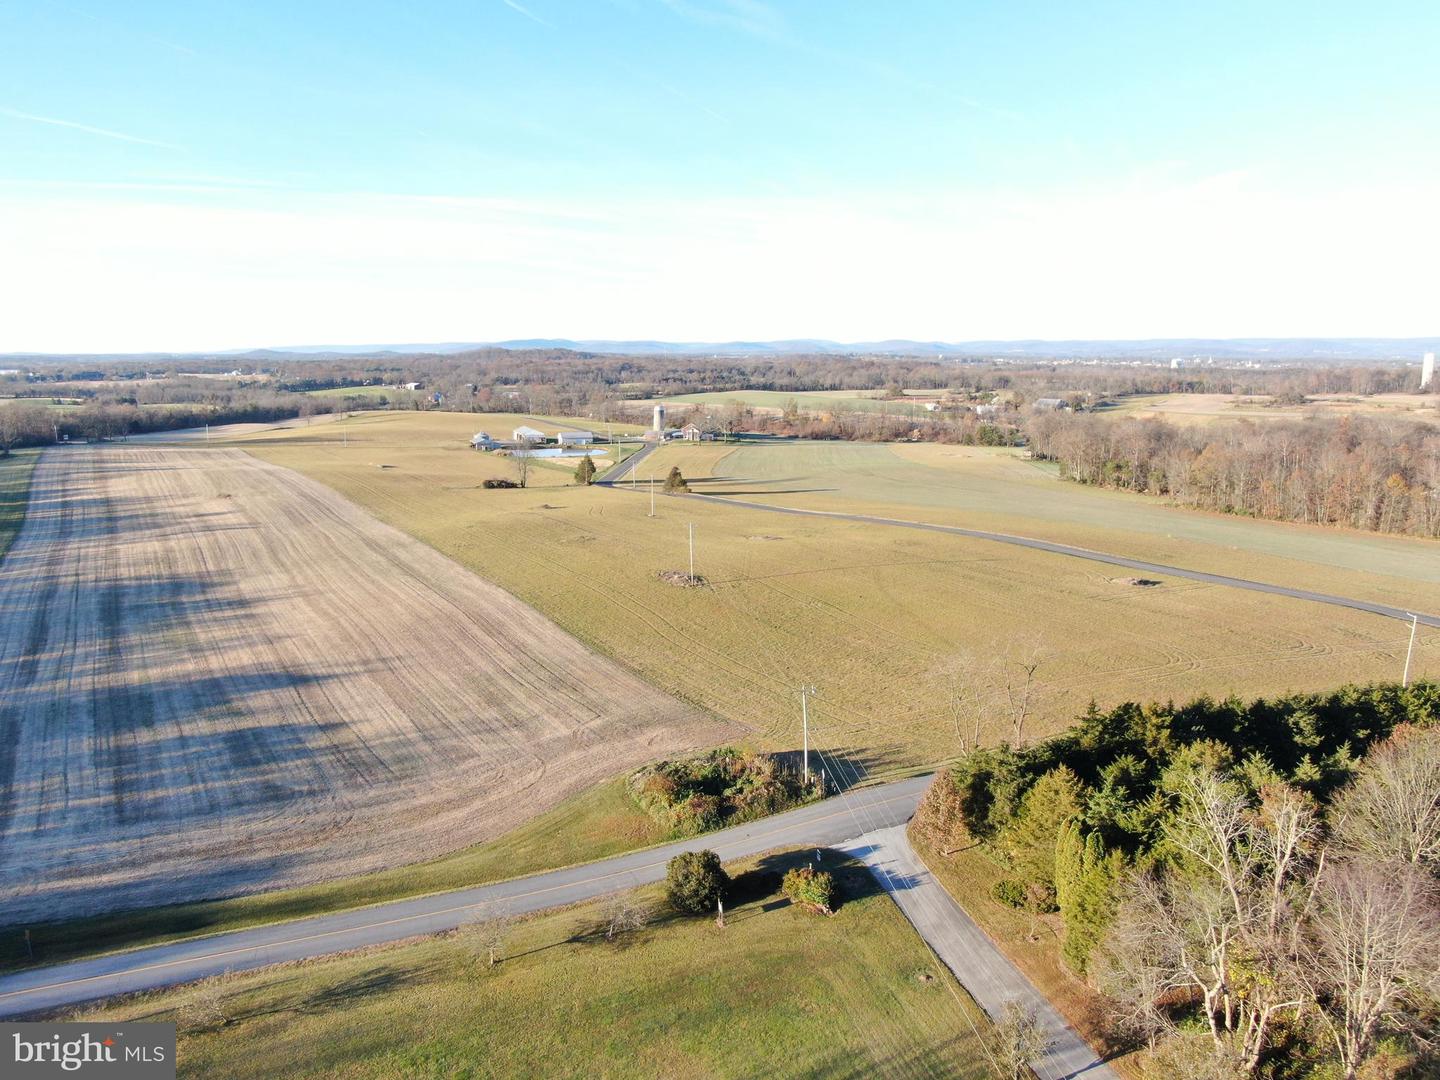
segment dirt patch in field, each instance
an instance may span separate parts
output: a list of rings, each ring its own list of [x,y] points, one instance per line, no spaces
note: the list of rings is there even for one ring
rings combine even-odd
[[[699,587],[707,584],[707,579],[702,575],[691,575],[684,571],[676,570],[663,570],[656,573],[659,579],[670,585],[680,587]]]
[[[1151,588],[1157,587],[1163,584],[1161,580],[1146,578],[1129,577],[1112,579],[1115,583],[1132,587]]]
[[[36,468],[29,516],[0,569],[0,921],[18,923],[293,885],[421,860],[503,833],[578,791],[651,759],[733,738],[734,728],[665,694],[591,651],[516,598],[308,479],[235,450],[135,446],[56,448]]]
[[[754,541],[779,541],[783,539],[782,537],[773,535],[751,535],[746,537],[747,540]]]

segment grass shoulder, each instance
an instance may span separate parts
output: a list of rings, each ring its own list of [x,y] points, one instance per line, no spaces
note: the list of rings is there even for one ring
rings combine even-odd
[[[734,892],[723,930],[712,918],[675,916],[662,905],[660,887],[638,890],[633,898],[651,912],[643,927],[607,941],[604,900],[525,918],[509,928],[498,964],[479,962],[463,931],[414,943],[228,977],[224,982],[225,1021],[182,1035],[178,1053],[186,1075],[195,1078],[310,1077],[393,1078],[423,1076],[618,1076],[793,1077],[827,1075],[982,1077],[986,1075],[976,1034],[986,1022],[861,865],[826,854],[842,884],[842,902],[832,918],[795,908],[778,894],[781,876],[807,853],[775,853],[733,863]],[[94,1020],[172,1020],[196,991],[181,988],[83,1009],[79,1015]]]
[[[14,970],[37,963],[48,964],[248,928],[512,878],[592,861],[670,840],[673,833],[638,807],[626,789],[626,778],[617,778],[568,800],[509,834],[435,860],[318,884],[258,894],[147,909],[52,924],[8,928],[0,932],[0,970]],[[28,929],[35,960],[30,961],[24,935]]]
[[[27,510],[30,485],[34,470],[39,458],[39,450],[28,449],[14,451],[0,459],[0,558],[3,558],[23,524]]]

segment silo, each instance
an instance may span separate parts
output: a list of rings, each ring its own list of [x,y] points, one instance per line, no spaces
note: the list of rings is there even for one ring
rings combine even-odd
[[[1435,353],[1431,352],[1427,352],[1424,356],[1422,370],[1420,388],[1423,390],[1433,381],[1435,372]]]
[[[662,403],[654,405],[653,420],[653,431],[659,433],[663,433],[665,426],[665,407]]]

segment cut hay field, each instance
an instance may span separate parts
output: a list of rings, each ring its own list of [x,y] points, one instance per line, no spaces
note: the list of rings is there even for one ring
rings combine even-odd
[[[654,459],[658,469],[679,463],[686,476],[702,479],[694,490],[779,505],[875,514],[1030,536],[1170,564],[1440,612],[1440,545],[1430,541],[1350,530],[1279,523],[1177,508],[1152,497],[1088,487],[1060,479],[1056,466],[1031,461],[1019,450],[929,444],[878,444],[773,440],[733,447],[715,444],[666,445]]]
[[[1440,422],[1440,399],[1433,395],[1391,393],[1370,395],[1327,394],[1313,395],[1302,405],[1275,405],[1269,396],[1213,394],[1141,394],[1125,396],[1098,411],[1100,415],[1143,418],[1161,418],[1177,423],[1205,423],[1217,420],[1250,420],[1263,421],[1321,416],[1361,415]]]
[[[729,728],[588,650],[536,612],[319,485],[233,449],[110,445],[47,450],[34,472],[29,515],[0,569],[0,909],[14,923],[299,884],[423,859],[506,832],[561,800],[644,760],[722,739]]]
[[[1183,580],[1144,590],[1116,582],[1116,568],[970,539],[848,522],[787,517],[717,502],[661,496],[652,520],[643,484],[652,469],[661,480],[673,460],[698,479],[695,491],[747,490],[735,478],[703,483],[703,461],[725,462],[720,472],[743,480],[720,445],[667,446],[639,467],[638,483],[614,491],[557,486],[525,491],[481,491],[477,482],[494,463],[452,441],[447,448],[424,415],[391,417],[370,432],[396,467],[381,471],[363,464],[375,455],[353,442],[347,451],[296,431],[245,444],[265,459],[310,475],[536,606],[573,634],[671,693],[749,727],[763,747],[794,750],[799,745],[798,686],[815,682],[822,693],[812,706],[812,739],[861,771],[935,763],[960,750],[951,695],[980,665],[1034,641],[1045,655],[1029,736],[1066,726],[1088,704],[1231,693],[1254,696],[1399,676],[1407,628],[1380,617]],[[1312,567],[1297,560],[1193,541],[1220,568],[1264,578],[1262,571],[1302,573],[1331,591],[1391,576]],[[836,462],[810,477],[800,457],[775,459],[774,501],[807,498],[796,491],[840,487],[858,462]],[[685,568],[687,525],[694,522],[701,589],[679,589],[658,579],[659,571]],[[1052,521],[1062,539],[1127,537],[1123,514],[1108,523],[1076,533]],[[1423,632],[1416,670],[1440,670],[1440,634]],[[982,733],[993,742],[1007,731],[1000,715],[987,715]],[[1076,489],[1107,507],[1105,493]],[[891,447],[877,450],[905,466]],[[776,443],[776,455],[798,448]]]
[[[721,931],[711,919],[659,915],[649,927],[619,942],[606,942],[600,932],[603,901],[525,919],[514,930],[494,971],[478,967],[462,936],[450,935],[395,947],[233,976],[225,987],[228,1024],[180,1036],[179,1074],[197,1080],[333,1080],[409,1080],[416,1077],[734,1077],[990,1077],[978,1036],[987,1022],[862,868],[838,867],[850,897],[831,919],[800,912],[775,895],[774,876],[797,859],[777,853],[731,866],[739,893]],[[79,1010],[76,1017],[97,1021],[170,1021],[193,991],[182,989]],[[658,889],[639,894],[652,909],[660,906]]]

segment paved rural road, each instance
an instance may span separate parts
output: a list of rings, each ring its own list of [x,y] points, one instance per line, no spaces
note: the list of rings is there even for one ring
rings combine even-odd
[[[836,848],[864,861],[924,939],[991,1018],[999,1018],[1008,1001],[1017,1000],[1030,1007],[1051,1042],[1046,1054],[1030,1062],[1041,1080],[1083,1076],[1091,1080],[1118,1080],[1114,1072],[1106,1065],[1017,968],[1010,963],[913,853],[901,824],[877,829]]]
[[[815,517],[932,531],[1007,544],[1119,566],[1154,575],[1164,575],[1348,608],[1410,622],[1413,612],[1387,605],[1205,572],[1158,564],[1028,537],[930,523],[835,511],[814,510],[780,506],[722,496],[692,493],[687,497],[782,514]],[[1416,612],[1414,616],[1421,625],[1440,628],[1440,616]]]
[[[46,1010],[99,998],[190,981],[231,970],[241,970],[369,946],[451,929],[474,917],[478,906],[499,902],[516,915],[556,907],[663,879],[666,861],[683,850],[710,848],[727,861],[786,846],[833,846],[879,828],[901,825],[910,818],[930,778],[923,776],[852,792],[757,822],[607,860],[490,885],[403,900],[350,911],[45,967],[0,977],[0,1017]]]
[[[637,465],[654,451],[661,444],[653,443],[647,445],[609,471],[600,479],[596,480],[597,486],[611,486],[629,475]]]

